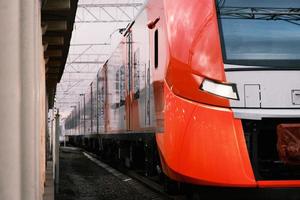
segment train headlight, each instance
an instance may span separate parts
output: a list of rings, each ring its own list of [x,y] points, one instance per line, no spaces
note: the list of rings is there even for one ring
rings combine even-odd
[[[236,84],[226,83],[227,84],[221,83],[219,83],[211,80],[205,79],[202,83],[200,87],[200,89],[209,93],[211,93],[218,96],[224,97],[230,99],[238,100],[239,98],[237,90]]]

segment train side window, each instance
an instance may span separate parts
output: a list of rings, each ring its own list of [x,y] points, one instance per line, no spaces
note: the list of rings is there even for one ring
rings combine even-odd
[[[120,68],[120,106],[126,105],[125,104],[125,100],[126,92],[125,83],[126,85],[125,80],[126,80],[125,77],[125,67],[123,64]]]
[[[154,55],[155,70],[156,69],[158,68],[158,30],[156,30],[154,34],[154,52],[155,50]]]

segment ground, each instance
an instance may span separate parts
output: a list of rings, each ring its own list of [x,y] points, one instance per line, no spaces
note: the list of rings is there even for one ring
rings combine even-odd
[[[59,193],[56,197],[56,200],[120,200],[152,200],[165,199],[159,194],[157,194],[146,188],[140,184],[134,181],[125,181],[116,177],[87,158],[83,154],[79,149],[62,149],[60,152],[60,172]]]

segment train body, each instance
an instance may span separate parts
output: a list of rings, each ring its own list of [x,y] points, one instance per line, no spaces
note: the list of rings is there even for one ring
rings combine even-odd
[[[298,24],[300,3],[293,1],[249,1],[229,0],[225,1],[205,0],[149,0],[134,21],[128,25],[118,46],[100,70],[87,93],[81,95],[79,104],[66,121],[66,134],[84,138],[97,138],[94,145],[100,150],[108,151],[110,145],[116,148],[117,157],[125,159],[126,165],[130,166],[138,152],[134,153],[135,143],[142,142],[143,158],[155,167],[158,162],[167,176],[176,181],[201,185],[236,187],[300,187],[299,143],[300,135],[300,61],[299,57],[300,49],[299,41],[300,29]],[[154,141],[153,147],[159,156],[149,156],[146,146],[150,144],[147,136]],[[277,138],[285,136],[285,143]],[[116,142],[112,142],[105,144],[107,140]]]

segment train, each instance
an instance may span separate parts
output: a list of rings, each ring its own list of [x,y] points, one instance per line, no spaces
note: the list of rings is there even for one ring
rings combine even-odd
[[[300,188],[300,48],[300,2],[289,0],[284,1],[274,0],[263,1],[255,0],[248,1],[234,0],[148,0],[137,16],[125,29],[121,30],[122,36],[117,46],[100,70],[86,93],[80,95],[80,100],[65,122],[65,133],[71,142],[96,150],[104,157],[112,157],[131,168],[142,168],[147,176],[162,173],[171,180],[180,183],[218,187],[259,188]]]

